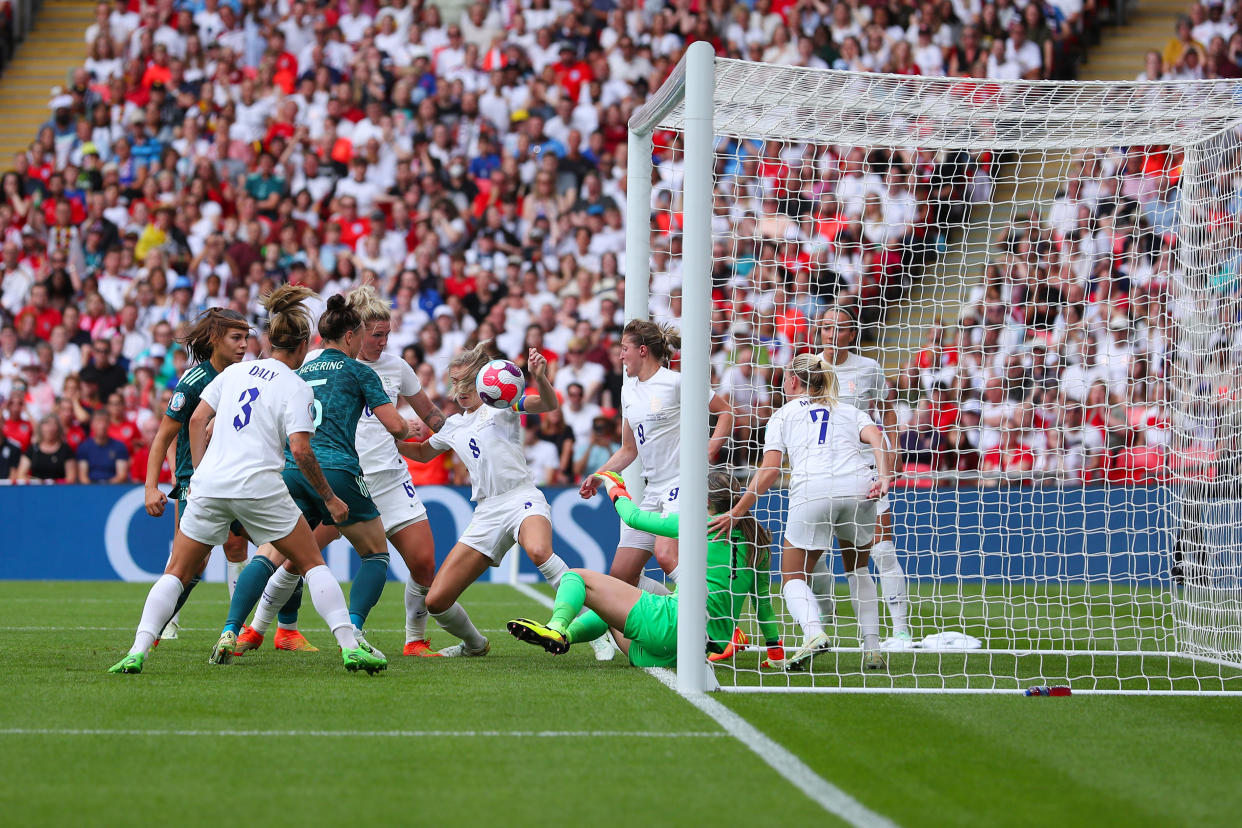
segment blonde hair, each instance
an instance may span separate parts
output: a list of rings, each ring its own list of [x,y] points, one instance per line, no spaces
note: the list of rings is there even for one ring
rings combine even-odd
[[[364,324],[381,321],[391,320],[392,314],[390,306],[378,293],[373,286],[365,285],[354,289],[346,295],[347,304],[359,314]]]
[[[838,403],[839,388],[835,372],[830,364],[820,355],[805,352],[794,357],[787,369],[807,391],[808,396],[815,402],[833,407]]]
[[[450,379],[455,393],[462,393],[463,389],[473,389],[478,373],[494,358],[493,354],[494,350],[493,340],[488,339],[477,343],[474,347],[457,353],[449,363],[448,370],[451,375],[452,369],[466,368],[466,375],[457,380]]]
[[[674,351],[681,347],[681,335],[670,325],[661,325],[645,320],[630,320],[623,329],[622,337],[630,340],[640,346],[646,346],[652,356],[663,366],[668,366]]]
[[[273,350],[293,351],[310,339],[312,327],[310,314],[303,303],[316,294],[306,286],[286,284],[278,288],[263,298],[263,305],[269,313],[267,332],[269,342]]]

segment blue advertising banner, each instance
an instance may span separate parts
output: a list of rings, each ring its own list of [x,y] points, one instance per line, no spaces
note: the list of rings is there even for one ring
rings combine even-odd
[[[1134,581],[1150,583],[1166,580],[1174,540],[1168,490],[1164,487],[1107,488],[1004,487],[995,489],[949,488],[903,490],[893,493],[894,539],[909,576],[963,579]],[[145,515],[141,486],[15,486],[0,489],[7,536],[0,562],[0,580],[154,580],[165,566],[173,534],[171,507],[160,520]],[[618,517],[605,497],[583,501],[574,488],[545,489],[551,508],[555,550],[573,567],[607,570],[618,539]],[[418,491],[428,508],[440,562],[468,524],[473,513],[467,487],[423,487]],[[348,544],[338,540],[326,551],[326,561],[340,579],[348,581],[357,562]],[[783,506],[783,491],[762,499],[755,512],[762,517]],[[534,580],[539,576],[528,559],[519,554],[518,577]],[[222,555],[214,555],[206,576],[221,581],[225,572]],[[509,580],[509,559],[491,574],[494,580]],[[404,580],[408,572],[395,554],[392,577]]]

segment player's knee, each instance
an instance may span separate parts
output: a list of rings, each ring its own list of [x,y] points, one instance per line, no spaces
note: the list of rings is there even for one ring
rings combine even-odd
[[[456,600],[456,596],[451,594],[448,590],[439,589],[433,584],[431,588],[428,592],[425,599],[425,605],[428,612],[433,615],[438,615],[445,612],[450,609]]]
[[[666,572],[670,572],[677,567],[679,560],[676,547],[661,549],[658,545],[654,553],[657,562],[661,568]]]
[[[231,534],[222,547],[226,558],[230,562],[237,563],[247,561],[247,541],[243,538]]]
[[[524,548],[531,561],[537,565],[541,565],[550,559],[553,553],[553,549],[551,543],[539,542]]]

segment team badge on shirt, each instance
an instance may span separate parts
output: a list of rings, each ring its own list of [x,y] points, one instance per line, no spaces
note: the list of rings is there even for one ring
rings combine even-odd
[[[171,399],[169,407],[172,411],[177,412],[181,410],[185,403],[185,396],[183,392],[175,392]]]

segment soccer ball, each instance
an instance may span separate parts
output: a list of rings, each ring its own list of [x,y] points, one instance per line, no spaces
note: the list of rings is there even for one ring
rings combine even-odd
[[[525,384],[522,372],[515,364],[507,360],[500,359],[489,362],[479,373],[476,378],[476,389],[483,403],[494,408],[502,409],[509,408],[518,401],[524,389]]]

